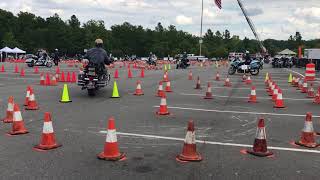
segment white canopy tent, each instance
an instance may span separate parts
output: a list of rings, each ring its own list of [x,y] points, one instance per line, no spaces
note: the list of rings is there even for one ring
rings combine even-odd
[[[8,47],[5,47],[1,49],[0,50],[1,62],[2,60],[2,53],[6,53],[6,58],[9,52],[9,54],[15,54],[17,59],[18,54],[24,54],[27,52],[25,51],[24,51],[16,47],[13,49],[12,49]]]
[[[294,55],[298,54],[288,49],[286,49],[280,52],[277,53],[280,55]]]
[[[27,52],[25,51],[24,51],[16,47],[13,49],[12,48],[13,52],[11,53],[20,54],[24,54]]]

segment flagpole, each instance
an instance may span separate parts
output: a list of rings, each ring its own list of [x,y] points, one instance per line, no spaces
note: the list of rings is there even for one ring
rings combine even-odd
[[[202,54],[202,45],[203,41],[202,38],[203,24],[203,13],[204,1],[202,0],[201,15],[201,24],[200,33],[199,48],[200,46],[199,52],[200,57]]]

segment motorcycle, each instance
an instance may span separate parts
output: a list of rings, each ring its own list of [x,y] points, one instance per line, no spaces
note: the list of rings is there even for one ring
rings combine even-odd
[[[252,75],[258,75],[261,67],[260,64],[260,62],[256,60],[251,61],[250,65],[248,65],[242,64],[240,60],[239,59],[235,59],[237,60],[232,61],[230,65],[230,67],[228,71],[228,74],[231,75],[235,74],[236,72],[241,73],[250,73]]]
[[[107,73],[103,74],[98,74],[101,70],[99,71],[99,67],[96,65],[89,63],[85,68],[83,72],[78,75],[78,86],[82,86],[82,90],[87,89],[88,95],[91,96],[95,96],[97,90],[104,87],[108,85],[110,81],[110,74]]]
[[[176,69],[186,69],[191,65],[188,63],[184,63],[180,58],[177,62]]]
[[[31,57],[27,59],[26,59],[25,63],[26,62],[28,67],[39,66],[45,66],[49,68],[51,68],[53,64],[53,63],[50,57],[48,56],[45,57],[43,56],[39,58],[37,56],[33,56]]]

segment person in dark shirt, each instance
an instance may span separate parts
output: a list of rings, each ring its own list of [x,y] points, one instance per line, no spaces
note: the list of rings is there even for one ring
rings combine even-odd
[[[111,62],[108,55],[107,56],[107,52],[102,48],[103,44],[103,40],[101,39],[96,39],[95,42],[95,48],[89,49],[84,57],[84,59],[88,59],[90,65],[90,63],[91,63],[97,66],[101,70],[97,73],[102,74],[106,74],[105,67],[105,65],[110,65],[111,63]]]

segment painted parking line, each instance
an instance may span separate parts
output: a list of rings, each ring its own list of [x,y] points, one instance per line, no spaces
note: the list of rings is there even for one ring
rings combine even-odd
[[[251,90],[251,88],[247,87],[249,88],[236,88],[228,87],[230,88],[226,87],[210,87],[213,89],[223,89],[236,90],[234,89],[241,90]],[[256,91],[266,91],[266,89],[256,89]],[[296,90],[294,89],[284,89],[286,88],[280,90],[287,90],[285,91],[290,90]]]
[[[121,132],[117,132],[117,135],[126,136],[131,136],[144,138],[151,139],[161,139],[177,141],[185,141],[185,139],[181,138],[171,137],[165,136],[151,135],[141,134],[131,133]],[[238,147],[244,147],[249,148],[253,146],[251,145],[246,144],[228,143],[211,141],[200,140],[196,140],[197,143],[215,145],[225,146]],[[320,151],[318,150],[301,149],[295,148],[288,148],[282,147],[268,146],[268,149],[274,150],[285,151],[297,152],[314,153],[320,154]],[[103,134],[107,133],[107,131],[100,131],[100,133],[104,133]]]
[[[249,94],[248,97],[244,97],[228,96],[213,95],[215,94],[211,95],[215,97],[228,98],[234,98],[243,99],[247,99],[249,98]],[[312,99],[306,99],[308,98],[303,99],[287,98],[282,98],[286,100],[301,101],[312,101]],[[192,94],[184,93],[180,93],[180,95],[191,96],[205,96],[202,94]],[[271,99],[270,97],[258,97],[258,99],[272,100]]]
[[[304,115],[298,114],[287,114],[277,113],[259,112],[254,112],[236,111],[226,110],[208,109],[194,108],[180,107],[170,106],[167,108],[172,109],[187,110],[196,111],[209,112],[224,113],[241,114],[245,114],[262,115],[280,116],[298,117],[304,117],[307,115],[303,114]],[[320,115],[313,115],[314,118],[319,118],[320,116]],[[158,106],[154,106],[152,107],[159,108],[159,106]]]

